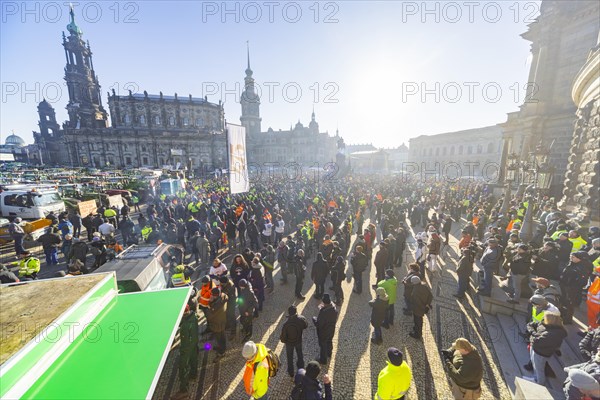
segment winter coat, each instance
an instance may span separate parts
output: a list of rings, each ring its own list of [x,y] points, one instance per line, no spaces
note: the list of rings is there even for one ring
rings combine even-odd
[[[553,249],[547,251],[543,250],[538,253],[534,262],[533,265],[532,273],[537,276],[542,277],[549,279],[557,279],[560,274],[559,267],[559,263],[558,250],[553,248]]]
[[[69,252],[68,257],[70,259],[77,259],[84,263],[85,263],[86,258],[89,250],[88,246],[85,242],[81,241],[80,241],[73,243]]]
[[[314,282],[318,284],[320,283],[324,283],[327,277],[328,273],[328,266],[326,261],[322,259],[321,260],[317,259],[312,266],[311,274],[311,278]]]
[[[300,397],[303,400],[332,400],[332,396],[331,383],[327,384],[322,384],[322,383],[303,374],[297,373],[294,381],[295,385],[301,385],[302,389]]]
[[[431,255],[439,255],[441,247],[441,240],[438,234],[433,234],[429,241],[427,245],[428,253]]]
[[[560,278],[561,289],[563,287],[583,288],[587,282],[589,277],[591,273],[589,266],[584,262],[588,260],[581,260],[579,263],[570,262],[563,271]]]
[[[236,289],[231,280],[228,280],[228,282],[224,284],[221,284],[221,289],[222,293],[226,295],[228,300],[227,303],[227,314],[230,315],[232,314],[235,315],[235,309],[237,301]]]
[[[460,387],[466,389],[475,390],[479,388],[483,375],[483,365],[481,357],[476,349],[474,349],[466,355],[462,355],[459,351],[454,351],[452,361],[448,365],[448,373],[451,379]]]
[[[394,365],[387,361],[387,366],[381,370],[378,376],[378,385],[375,400],[379,400],[398,399],[406,395],[410,386],[412,379],[412,372],[406,361],[403,361],[401,365],[399,366]]]
[[[256,297],[253,291],[249,287],[245,287],[238,290],[238,309],[240,316],[244,316],[244,314],[249,314],[247,315],[252,316],[256,307],[258,302]]]
[[[249,273],[248,281],[251,283],[254,292],[258,301],[264,301],[265,297],[265,285],[264,278],[260,269],[252,268]]]
[[[208,308],[206,310],[207,319],[211,329],[214,333],[224,332],[226,325],[226,316],[228,304],[228,297],[223,292],[217,297],[210,300]]]
[[[37,241],[38,242],[42,244],[44,250],[56,249],[61,242],[61,239],[59,235],[54,233],[45,233],[38,238]]]
[[[582,356],[585,360],[589,361],[595,355],[598,350],[600,346],[600,328],[595,328],[587,333],[585,337],[580,341],[579,345],[579,349]]]
[[[531,333],[530,342],[535,353],[544,357],[551,357],[560,347],[564,338],[566,338],[567,333],[564,327],[555,325],[546,325],[543,323],[536,324],[535,322],[530,324],[535,330]]]
[[[296,314],[294,315],[288,316],[286,321],[283,326],[280,337],[281,342],[285,344],[295,345],[302,342],[302,337],[304,329],[308,328],[308,323],[305,317],[301,315]]]
[[[333,283],[341,283],[345,278],[345,262],[343,261],[340,263],[336,263],[333,267],[331,271],[331,279]]]
[[[458,276],[467,278],[471,276],[473,271],[473,263],[474,261],[471,255],[463,255],[459,260],[458,266],[456,272]]]
[[[317,328],[317,334],[320,341],[332,340],[335,332],[335,327],[337,320],[338,312],[334,304],[327,304],[322,307],[319,311],[318,315],[314,321]]]
[[[395,304],[397,295],[397,286],[398,282],[396,278],[392,277],[393,278],[388,278],[379,282],[376,286],[381,287],[386,291],[386,295],[388,296],[388,303],[391,305]]]
[[[412,272],[412,271],[401,281],[404,285],[404,298],[406,299],[410,299],[412,295],[413,287],[416,285],[413,285],[410,281],[413,276],[417,276],[421,278],[420,274],[417,272]]]
[[[497,246],[496,248],[487,247],[482,256],[480,261],[484,269],[490,269],[495,270],[498,266],[502,257],[501,247]]]
[[[233,281],[235,286],[239,288],[239,281],[243,279],[248,279],[249,274],[250,272],[249,268],[247,268],[245,264],[237,264],[233,263],[230,269],[231,278]]]
[[[422,284],[414,285],[411,296],[411,303],[414,315],[419,316],[424,316],[430,309],[433,296],[429,288],[425,285],[421,283]]]
[[[388,305],[388,300],[384,300],[380,298],[375,299],[370,301],[369,304],[372,308],[371,313],[371,323],[373,327],[381,327],[385,318]]]
[[[531,263],[531,258],[529,253],[517,254],[513,258],[510,264],[510,271],[515,275],[527,275],[530,273]]]
[[[374,264],[377,268],[383,268],[385,269],[388,265],[389,252],[387,248],[383,247],[377,252],[377,253],[375,257]]]
[[[366,255],[364,253],[356,252],[352,257],[350,261],[351,264],[353,268],[353,272],[360,273],[364,272],[366,269],[368,265],[368,259]]]

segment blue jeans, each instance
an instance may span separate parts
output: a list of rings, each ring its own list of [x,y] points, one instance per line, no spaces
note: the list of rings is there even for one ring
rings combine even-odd
[[[534,372],[536,380],[536,383],[543,386],[546,382],[545,369],[545,365],[549,358],[542,356],[534,352],[533,347],[530,350],[530,358],[533,365]]]
[[[481,291],[487,293],[491,293],[492,288],[493,272],[494,268],[492,267],[484,267],[483,271],[484,273],[483,282],[483,286],[481,287]]]
[[[17,256],[21,254],[21,253],[25,251],[23,244],[24,236],[22,235],[14,235],[13,238],[14,242],[14,246],[15,252]]]
[[[46,258],[46,262],[48,266],[55,264],[58,264],[57,254],[57,250],[56,248],[52,248],[50,249],[44,249],[45,256]]]

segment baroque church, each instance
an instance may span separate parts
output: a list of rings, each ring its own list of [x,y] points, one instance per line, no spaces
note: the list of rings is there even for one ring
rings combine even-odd
[[[121,96],[113,90],[108,95],[108,113],[103,105],[100,86],[94,67],[90,44],[82,39],[82,32],[75,22],[74,13],[71,8],[70,22],[67,26],[68,36],[63,32],[63,45],[66,59],[65,76],[69,98],[67,106],[68,120],[59,126],[54,108],[45,100],[38,104],[39,132],[33,132],[36,145],[40,148],[44,162],[48,164],[84,167],[138,168],[142,167],[155,168],[184,166],[205,171],[227,167],[225,116],[223,102],[212,103],[206,98],[170,96],[162,94],[130,93]],[[242,111],[241,122],[247,134],[248,161],[255,164],[296,162],[307,166],[335,161],[338,142],[343,143],[339,136],[333,137],[320,132],[313,112],[309,126],[305,127],[299,122],[288,131],[273,131],[261,132],[260,101],[255,89],[248,51],[248,66],[246,70],[245,87],[240,99]]]

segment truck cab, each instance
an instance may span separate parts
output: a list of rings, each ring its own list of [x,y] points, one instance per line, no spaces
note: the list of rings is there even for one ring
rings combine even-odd
[[[0,216],[9,218],[20,217],[23,219],[35,220],[45,218],[49,213],[53,211],[57,214],[65,211],[65,205],[58,192],[55,187],[40,187],[25,185],[15,185],[11,186],[0,187]]]
[[[127,248],[113,260],[104,264],[93,273],[101,273],[114,271],[116,273],[117,285],[120,293],[161,290],[167,288],[170,278],[169,265],[173,256],[178,264],[182,262],[183,256],[183,249],[178,246],[162,243],[156,246],[154,245],[133,245]]]

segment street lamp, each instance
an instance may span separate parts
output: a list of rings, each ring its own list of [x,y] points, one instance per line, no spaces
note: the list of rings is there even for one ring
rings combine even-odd
[[[534,233],[533,210],[535,207],[534,200],[538,199],[534,196],[540,191],[545,191],[550,189],[554,168],[547,163],[549,150],[545,149],[540,142],[536,147],[534,151],[530,153],[530,165],[531,167],[529,171],[533,177],[533,180],[524,193],[531,192],[527,198],[527,208],[519,235],[521,241],[528,244],[533,238]]]

